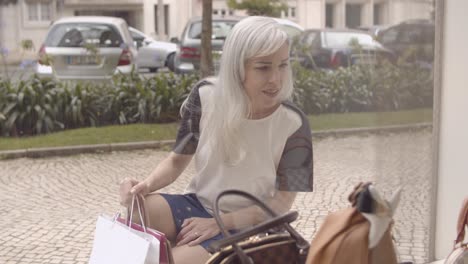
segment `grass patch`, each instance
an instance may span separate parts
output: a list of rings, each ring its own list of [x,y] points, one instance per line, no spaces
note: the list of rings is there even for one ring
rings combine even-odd
[[[405,125],[419,123],[432,122],[432,109],[417,109],[417,110],[390,112],[355,113],[335,114],[331,114],[313,115],[309,116],[309,120],[314,131],[349,128],[370,127],[374,127],[398,125]]]
[[[93,128],[86,128],[76,129],[44,135],[31,137],[17,138],[0,138],[0,150],[7,150],[33,148],[84,145],[116,143],[174,139],[177,131],[177,124],[174,123],[170,124],[139,124],[110,126]]]
[[[40,136],[19,138],[0,138],[0,150],[8,150],[34,148],[100,144],[162,140],[175,139],[178,125],[174,123],[170,124],[139,124],[116,126],[110,126],[94,128],[86,128],[70,130]],[[393,112],[363,113],[327,114],[309,117],[313,131],[327,130],[345,128],[373,127],[410,124],[428,122],[432,122],[432,109],[417,109],[419,110]]]

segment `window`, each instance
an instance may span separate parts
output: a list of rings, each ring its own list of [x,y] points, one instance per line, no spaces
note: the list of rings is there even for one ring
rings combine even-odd
[[[295,18],[296,16],[296,7],[288,7],[288,10],[286,12],[282,11],[281,11],[284,16],[284,17],[289,18],[287,17]]]
[[[290,11],[290,16],[293,18],[297,17],[296,16],[296,8],[295,7],[291,7],[289,11]]]
[[[303,43],[308,46],[312,46],[312,44],[315,39],[318,35],[317,32],[311,32],[309,33],[308,33],[306,37],[303,39]]]
[[[118,31],[114,26],[108,24],[86,23],[64,23],[54,26],[49,32],[45,42],[45,45],[49,47],[82,47],[87,44],[94,44],[100,47],[120,47],[121,43],[123,43],[122,37]]]
[[[346,27],[351,28],[356,28],[360,26],[361,24],[361,18],[362,6],[359,4],[346,4]]]
[[[226,38],[228,34],[237,22],[238,21],[224,21],[220,20],[218,21],[213,21],[212,24],[212,38],[215,39],[224,39]],[[189,33],[188,33],[190,38],[197,39],[201,39],[202,27],[202,23],[200,22],[195,22],[190,26]]]
[[[397,38],[398,34],[398,32],[396,28],[391,28],[389,29],[384,31],[381,36],[380,39],[382,44],[387,45],[395,42]]]
[[[325,16],[326,22],[325,21],[326,25],[325,26],[329,28],[333,28],[334,24],[333,22],[334,18],[334,4],[326,4],[326,12]]]
[[[133,40],[137,43],[136,44],[137,49],[138,49],[143,46],[143,43],[146,37],[146,36],[141,33],[129,28],[129,31]]]
[[[216,9],[213,10],[213,15],[218,15],[218,10]]]
[[[164,33],[165,35],[169,35],[169,5],[165,4],[167,5],[164,5]],[[159,34],[158,31],[158,6],[156,5],[154,6],[155,18],[155,29],[157,34]]]
[[[422,31],[420,27],[412,26],[408,26],[403,28],[404,30],[401,31],[400,39],[399,40],[401,43],[416,44],[421,42],[422,34]]]
[[[328,32],[324,34],[322,40],[322,46],[327,47],[332,47],[336,48],[343,47],[347,47],[351,45],[351,43],[356,42],[363,46],[368,46],[373,47],[380,46],[370,35],[357,33],[339,32]]]
[[[373,20],[373,24],[376,25],[384,24],[383,23],[383,13],[384,8],[382,3],[377,3],[379,4],[374,4]]]
[[[26,1],[25,4],[26,4],[27,16],[28,21],[34,22],[38,22],[43,21],[47,22],[52,20],[52,1]]]

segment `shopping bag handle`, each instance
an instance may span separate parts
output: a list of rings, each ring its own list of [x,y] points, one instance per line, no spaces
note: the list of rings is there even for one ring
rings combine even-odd
[[[133,218],[133,214],[135,207],[135,200],[136,202],[139,216],[141,221],[141,225],[145,233],[147,233],[147,228],[146,228],[149,223],[148,221],[146,212],[145,208],[144,200],[143,196],[136,194],[132,196],[132,200],[131,207],[127,207],[127,215],[126,224],[130,229]]]

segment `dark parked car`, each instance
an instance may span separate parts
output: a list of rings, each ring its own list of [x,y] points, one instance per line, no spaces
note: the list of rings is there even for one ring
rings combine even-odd
[[[373,37],[378,39],[378,38],[382,33],[383,32],[390,26],[387,25],[374,25],[370,26],[362,26],[357,28],[357,29],[370,33]]]
[[[335,69],[341,67],[345,67],[356,64],[365,64],[374,65],[386,60],[391,62],[395,60],[392,52],[384,47],[373,38],[373,36],[365,32],[354,30],[318,29],[316,30],[307,30],[300,35],[293,48],[292,55],[294,60],[298,60],[302,66],[312,69]]]
[[[427,20],[410,20],[398,24],[388,28],[379,34],[378,41],[385,47],[393,51],[397,56],[402,57],[402,55],[407,62],[423,62],[432,64],[434,57],[434,46],[435,26],[433,21]]]

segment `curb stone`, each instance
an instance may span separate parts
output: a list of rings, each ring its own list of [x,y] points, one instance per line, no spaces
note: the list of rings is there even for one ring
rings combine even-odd
[[[66,156],[90,153],[107,153],[115,151],[128,151],[146,149],[160,149],[170,147],[174,144],[175,140],[162,140],[160,141],[149,141],[122,143],[101,144],[91,145],[66,146],[60,147],[36,148],[14,150],[0,151],[0,160],[8,159],[27,158],[41,158],[57,156]],[[320,139],[328,137],[340,137],[352,135],[380,134],[383,133],[395,133],[407,131],[415,131],[432,128],[432,123],[418,123],[418,124],[377,127],[369,127],[345,129],[329,130],[320,131],[311,133],[314,139]]]
[[[410,131],[415,131],[432,128],[432,123],[415,123],[417,124],[405,125],[398,125],[378,127],[370,127],[352,128],[346,129],[328,130],[324,130],[312,133],[313,138],[318,138],[318,139],[332,136],[336,137],[340,137],[352,135],[380,134],[385,133],[394,133]]]

